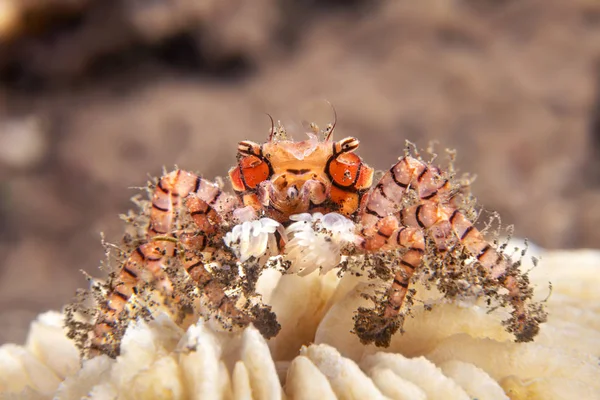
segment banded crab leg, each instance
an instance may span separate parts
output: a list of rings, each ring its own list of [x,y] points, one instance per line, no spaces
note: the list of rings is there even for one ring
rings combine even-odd
[[[208,235],[212,235],[217,240],[216,229],[223,216],[231,212],[238,203],[236,198],[222,192],[217,185],[188,172],[177,170],[162,177],[159,181],[152,197],[152,206],[147,237],[149,241],[135,249],[110,283],[105,303],[101,305],[101,312],[94,325],[91,345],[91,349],[97,351],[110,351],[111,341],[121,315],[131,297],[136,294],[140,283],[154,280],[165,293],[171,293],[172,287],[164,270],[166,258],[175,256],[176,244],[175,233],[172,229],[175,211],[183,199],[188,210],[198,229],[194,236],[193,246],[201,246],[202,251],[209,244]],[[184,245],[190,246],[191,242],[187,241]],[[185,266],[191,270],[191,266]],[[192,278],[199,274],[195,273]]]
[[[408,290],[411,278],[415,271],[421,264],[425,249],[425,243],[423,231],[420,228],[399,226],[398,221],[394,216],[388,216],[382,220],[378,227],[377,235],[385,237],[389,243],[393,243],[392,247],[398,247],[408,249],[402,256],[395,271],[393,281],[389,290],[383,314],[383,318],[392,318],[398,315]]]
[[[404,156],[386,173],[369,193],[359,212],[359,221],[362,226],[362,233],[366,240],[364,247],[368,250],[377,250],[386,244],[386,238],[377,234],[378,226],[385,217],[396,214],[402,210],[403,206],[402,202],[408,189],[416,190],[419,200],[436,200],[440,202],[447,202],[454,194],[447,179],[441,179],[438,168],[428,166],[426,163],[409,156]]]
[[[162,244],[156,241],[152,241],[136,248],[125,262],[120,270],[109,285],[109,290],[106,296],[106,301],[100,305],[100,313],[94,324],[90,346],[91,354],[106,353],[112,356],[117,356],[111,342],[119,326],[119,319],[131,297],[137,292],[139,283],[148,278],[152,279],[154,277],[164,285],[171,285],[165,278],[163,262],[166,251],[172,250],[172,246]]]
[[[189,276],[196,284],[200,291],[206,295],[211,308],[218,310],[239,325],[246,325],[251,322],[250,316],[236,309],[236,298],[227,296],[223,288],[223,284],[216,279],[205,267],[205,253],[209,252],[214,260],[215,254],[220,255],[219,250],[223,234],[218,229],[221,223],[222,219],[209,204],[191,194],[186,200],[186,206],[199,230],[192,233],[185,233],[180,236],[180,242],[183,249],[183,266]]]
[[[516,266],[509,260],[507,256],[499,252],[487,241],[483,235],[461,211],[453,207],[435,202],[431,200],[425,200],[420,205],[407,209],[403,216],[404,222],[410,226],[419,226],[425,230],[430,232],[439,250],[446,250],[440,246],[451,247],[457,240],[462,244],[469,254],[473,256],[482,267],[486,270],[491,281],[504,287],[508,292],[506,296],[514,311],[511,318],[507,322],[510,331],[515,335],[516,341],[521,342],[531,341],[539,330],[538,323],[530,313],[526,303],[531,297],[533,293],[521,284],[522,278]]]
[[[531,297],[531,292],[523,289],[518,278],[518,273],[511,262],[494,248],[462,213],[449,202],[454,194],[447,179],[442,179],[438,169],[407,155],[391,168],[374,187],[359,214],[359,220],[362,225],[362,233],[365,238],[363,246],[368,251],[401,247],[407,250],[394,277],[394,281],[388,292],[388,299],[383,314],[384,318],[393,318],[398,314],[408,287],[408,281],[416,269],[420,266],[424,249],[423,233],[427,233],[434,241],[438,250],[444,251],[458,241],[487,270],[491,279],[508,290],[507,298],[514,310],[512,318],[506,322],[518,341],[530,341],[538,331],[538,322],[530,317],[525,301]],[[414,190],[418,197],[418,204],[402,210],[402,203],[405,192],[410,189]],[[364,334],[364,341],[375,341],[380,340]],[[392,328],[384,327],[386,331]]]
[[[168,235],[172,235],[171,231],[173,226],[174,210],[180,205],[181,199],[185,199],[190,194],[195,194],[196,197],[204,202],[219,216],[224,216],[232,212],[238,204],[237,198],[222,191],[217,185],[198,176],[192,173],[180,170],[176,170],[162,177],[159,181],[153,195],[152,202],[152,208],[150,216],[150,224],[147,236],[150,241],[154,236]],[[199,205],[200,208],[191,212],[192,217],[203,214],[203,207]],[[210,214],[208,218],[214,218],[214,214]]]

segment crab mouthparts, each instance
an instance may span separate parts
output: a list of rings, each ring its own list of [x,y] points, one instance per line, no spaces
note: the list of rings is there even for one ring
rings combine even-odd
[[[299,192],[296,186],[290,186],[287,190],[287,196],[288,200],[293,201],[297,200]]]
[[[269,194],[267,202],[271,206],[285,215],[308,212],[311,204],[321,204],[328,197],[328,190],[327,185],[320,181],[311,179],[304,181],[296,181],[279,188],[274,185],[270,186]]]

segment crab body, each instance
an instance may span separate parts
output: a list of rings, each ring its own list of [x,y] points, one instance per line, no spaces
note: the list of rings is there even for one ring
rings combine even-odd
[[[348,137],[338,142],[328,141],[320,142],[315,134],[310,134],[308,140],[296,142],[290,140],[270,141],[261,145],[247,141],[241,142],[238,148],[239,156],[238,164],[228,172],[234,189],[245,205],[251,207],[258,212],[263,211],[270,217],[281,222],[287,221],[291,215],[309,212],[336,212],[348,216],[356,215],[365,192],[372,185],[373,169],[364,164],[359,156],[352,152],[358,147],[358,139]]]

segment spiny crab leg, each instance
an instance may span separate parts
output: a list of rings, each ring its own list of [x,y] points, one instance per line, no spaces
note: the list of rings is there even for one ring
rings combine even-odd
[[[514,309],[513,316],[507,323],[518,341],[530,341],[537,332],[537,323],[531,321],[525,301],[531,297],[531,293],[522,291],[516,278],[513,264],[490,244],[459,209],[449,203],[454,194],[447,179],[441,179],[438,170],[415,158],[406,155],[386,173],[370,193],[365,205],[361,210],[359,217],[365,239],[363,246],[367,251],[375,251],[379,249],[404,248],[408,250],[401,259],[387,296],[387,304],[382,316],[391,321],[399,312],[406,294],[410,277],[421,264],[424,249],[423,231],[433,238],[438,251],[445,251],[453,241],[458,240],[479,263],[487,269],[490,278],[508,290],[508,299]],[[417,205],[403,209],[402,202],[407,190],[414,190],[418,196]],[[364,336],[363,340],[369,342],[377,339]],[[365,330],[356,328],[357,334]],[[382,326],[382,330],[391,328]]]
[[[205,267],[205,256],[201,253],[206,250],[207,237],[195,232],[191,234],[187,233],[181,235],[180,242],[183,249],[182,254],[182,260],[183,266],[188,275],[195,283],[200,292],[206,295],[209,307],[214,310],[218,310],[232,320],[234,324],[241,325],[246,325],[250,323],[251,319],[249,315],[237,309],[236,304],[237,299],[226,294],[223,284],[216,279]],[[219,250],[214,249],[213,254]]]
[[[132,296],[137,293],[137,287],[142,281],[142,275],[149,275],[162,284],[163,288],[168,292],[170,288],[170,283],[164,271],[164,259],[166,255],[174,253],[175,244],[161,240],[155,240],[144,244],[136,248],[125,262],[119,272],[109,284],[109,291],[106,296],[106,302],[100,305],[100,314],[97,318],[93,330],[93,334],[90,346],[91,351],[104,351],[109,344],[123,311]]]
[[[219,307],[231,308],[227,301],[223,288],[217,287],[216,282],[211,284],[199,255],[209,243],[208,234],[218,241],[217,228],[222,221],[221,216],[231,212],[238,203],[236,198],[222,192],[218,186],[189,172],[177,170],[162,177],[159,181],[153,195],[148,232],[148,242],[136,248],[127,259],[110,283],[105,303],[101,305],[100,314],[95,323],[91,345],[91,350],[103,350],[109,344],[120,317],[126,305],[132,296],[137,293],[139,284],[149,279],[160,283],[159,287],[167,295],[173,290],[164,270],[166,258],[174,256],[178,241],[173,230],[174,211],[184,198],[184,203],[197,227],[192,240],[186,235],[182,235],[186,239],[179,241],[184,249],[184,255],[186,270],[195,281],[201,282],[210,299],[218,300]]]

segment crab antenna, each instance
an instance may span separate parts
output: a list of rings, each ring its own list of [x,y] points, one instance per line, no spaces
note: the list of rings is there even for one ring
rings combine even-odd
[[[271,127],[268,141],[271,142],[273,138],[275,131],[274,126],[274,122],[273,117],[269,114],[267,113],[266,115],[268,116],[271,122]]]
[[[327,101],[327,102],[331,107],[333,111],[334,115],[334,121],[330,128],[328,128],[328,131],[325,141],[329,141],[332,135],[334,130],[337,123],[337,114],[335,108],[331,102]]]

